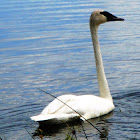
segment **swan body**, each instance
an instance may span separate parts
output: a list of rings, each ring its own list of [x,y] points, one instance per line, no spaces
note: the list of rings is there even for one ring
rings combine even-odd
[[[97,75],[99,88],[99,96],[89,95],[78,95],[80,96],[74,95],[69,95],[71,94],[59,96],[58,99],[54,99],[39,115],[31,117],[32,120],[36,121],[55,120],[64,121],[70,121],[68,120],[79,118],[83,120],[98,117],[107,114],[113,110],[114,108],[113,100],[108,86],[107,80],[105,76],[103,64],[100,47],[98,37],[98,33],[97,35],[99,25],[108,21],[121,21],[125,19],[119,18],[105,11],[101,10],[96,10],[91,14],[90,21],[90,28],[93,45],[95,58],[96,64]],[[59,100],[63,101],[65,103],[60,102]]]
[[[82,118],[88,119],[98,117],[102,115],[107,114],[114,109],[114,106],[112,102],[108,100],[97,96],[91,95],[83,95],[79,96],[73,95],[64,95],[60,96],[49,104],[42,112],[40,115],[31,117],[32,120],[37,121],[50,120],[54,119],[61,120],[68,120],[73,118],[79,118],[83,120],[85,120]],[[73,108],[76,111],[84,117],[81,117],[75,112],[70,108],[68,107],[69,106]],[[67,106],[58,100],[59,99],[68,105],[68,106]]]

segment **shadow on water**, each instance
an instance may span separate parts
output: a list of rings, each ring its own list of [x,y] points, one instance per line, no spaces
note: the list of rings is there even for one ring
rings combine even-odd
[[[102,139],[108,136],[109,134],[109,128],[108,119],[113,116],[113,112],[109,113],[109,114],[96,118],[88,120],[97,128],[103,133],[101,134],[93,127],[87,122],[79,119],[74,120],[67,122],[60,122],[56,124],[52,123],[49,121],[42,121],[37,123],[39,123],[39,127],[37,128],[33,134],[33,137],[40,136],[38,137],[51,136],[55,136],[56,134],[64,132],[63,130],[69,130],[71,134],[76,133],[77,133],[77,130],[81,130],[80,133],[84,133],[86,135],[83,137],[91,137],[87,135],[90,133],[94,134],[93,135],[92,137],[94,137],[96,135],[97,138],[97,134],[99,139]],[[93,131],[94,132],[89,132],[89,131]],[[90,128],[92,127],[92,129]],[[65,133],[64,135],[66,135]]]

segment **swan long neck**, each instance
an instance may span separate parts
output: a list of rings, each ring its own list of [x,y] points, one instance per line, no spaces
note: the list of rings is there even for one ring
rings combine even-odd
[[[98,38],[98,25],[96,25],[90,22],[90,27],[92,39],[93,45],[95,56],[96,65],[97,75],[98,81],[99,91],[100,97],[108,99],[112,101],[113,103],[112,99],[108,85],[107,79],[106,78],[104,70],[102,57],[101,53],[100,46]]]

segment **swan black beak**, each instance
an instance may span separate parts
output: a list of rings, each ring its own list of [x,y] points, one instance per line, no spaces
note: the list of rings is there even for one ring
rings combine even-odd
[[[102,13],[105,17],[106,15],[107,21],[124,21],[124,19],[122,18],[117,17],[106,11],[102,11],[104,12],[100,12],[101,15]]]
[[[107,21],[124,21],[124,19],[122,18],[117,17],[113,15],[114,16]]]

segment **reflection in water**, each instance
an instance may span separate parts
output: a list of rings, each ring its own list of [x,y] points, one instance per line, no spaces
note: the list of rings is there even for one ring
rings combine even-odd
[[[77,133],[79,133],[85,134],[84,138],[89,137],[91,137],[87,134],[92,134],[92,138],[97,137],[97,134],[99,134],[98,138],[102,139],[107,137],[109,133],[109,124],[107,123],[109,118],[113,115],[113,112],[110,113],[109,114],[96,118],[88,120],[97,128],[101,131],[101,133],[96,130],[96,129],[87,122],[85,120],[85,122],[81,120],[76,120],[74,121],[56,124],[53,123],[53,124],[48,121],[43,121],[39,122],[39,126],[35,131],[33,134],[33,137],[40,136],[38,137],[50,136],[54,136],[59,133],[63,133],[63,139],[67,134],[67,132],[63,130],[68,130],[68,133],[72,135],[77,135],[78,134],[78,136],[82,135]],[[91,128],[92,127],[92,130]]]

